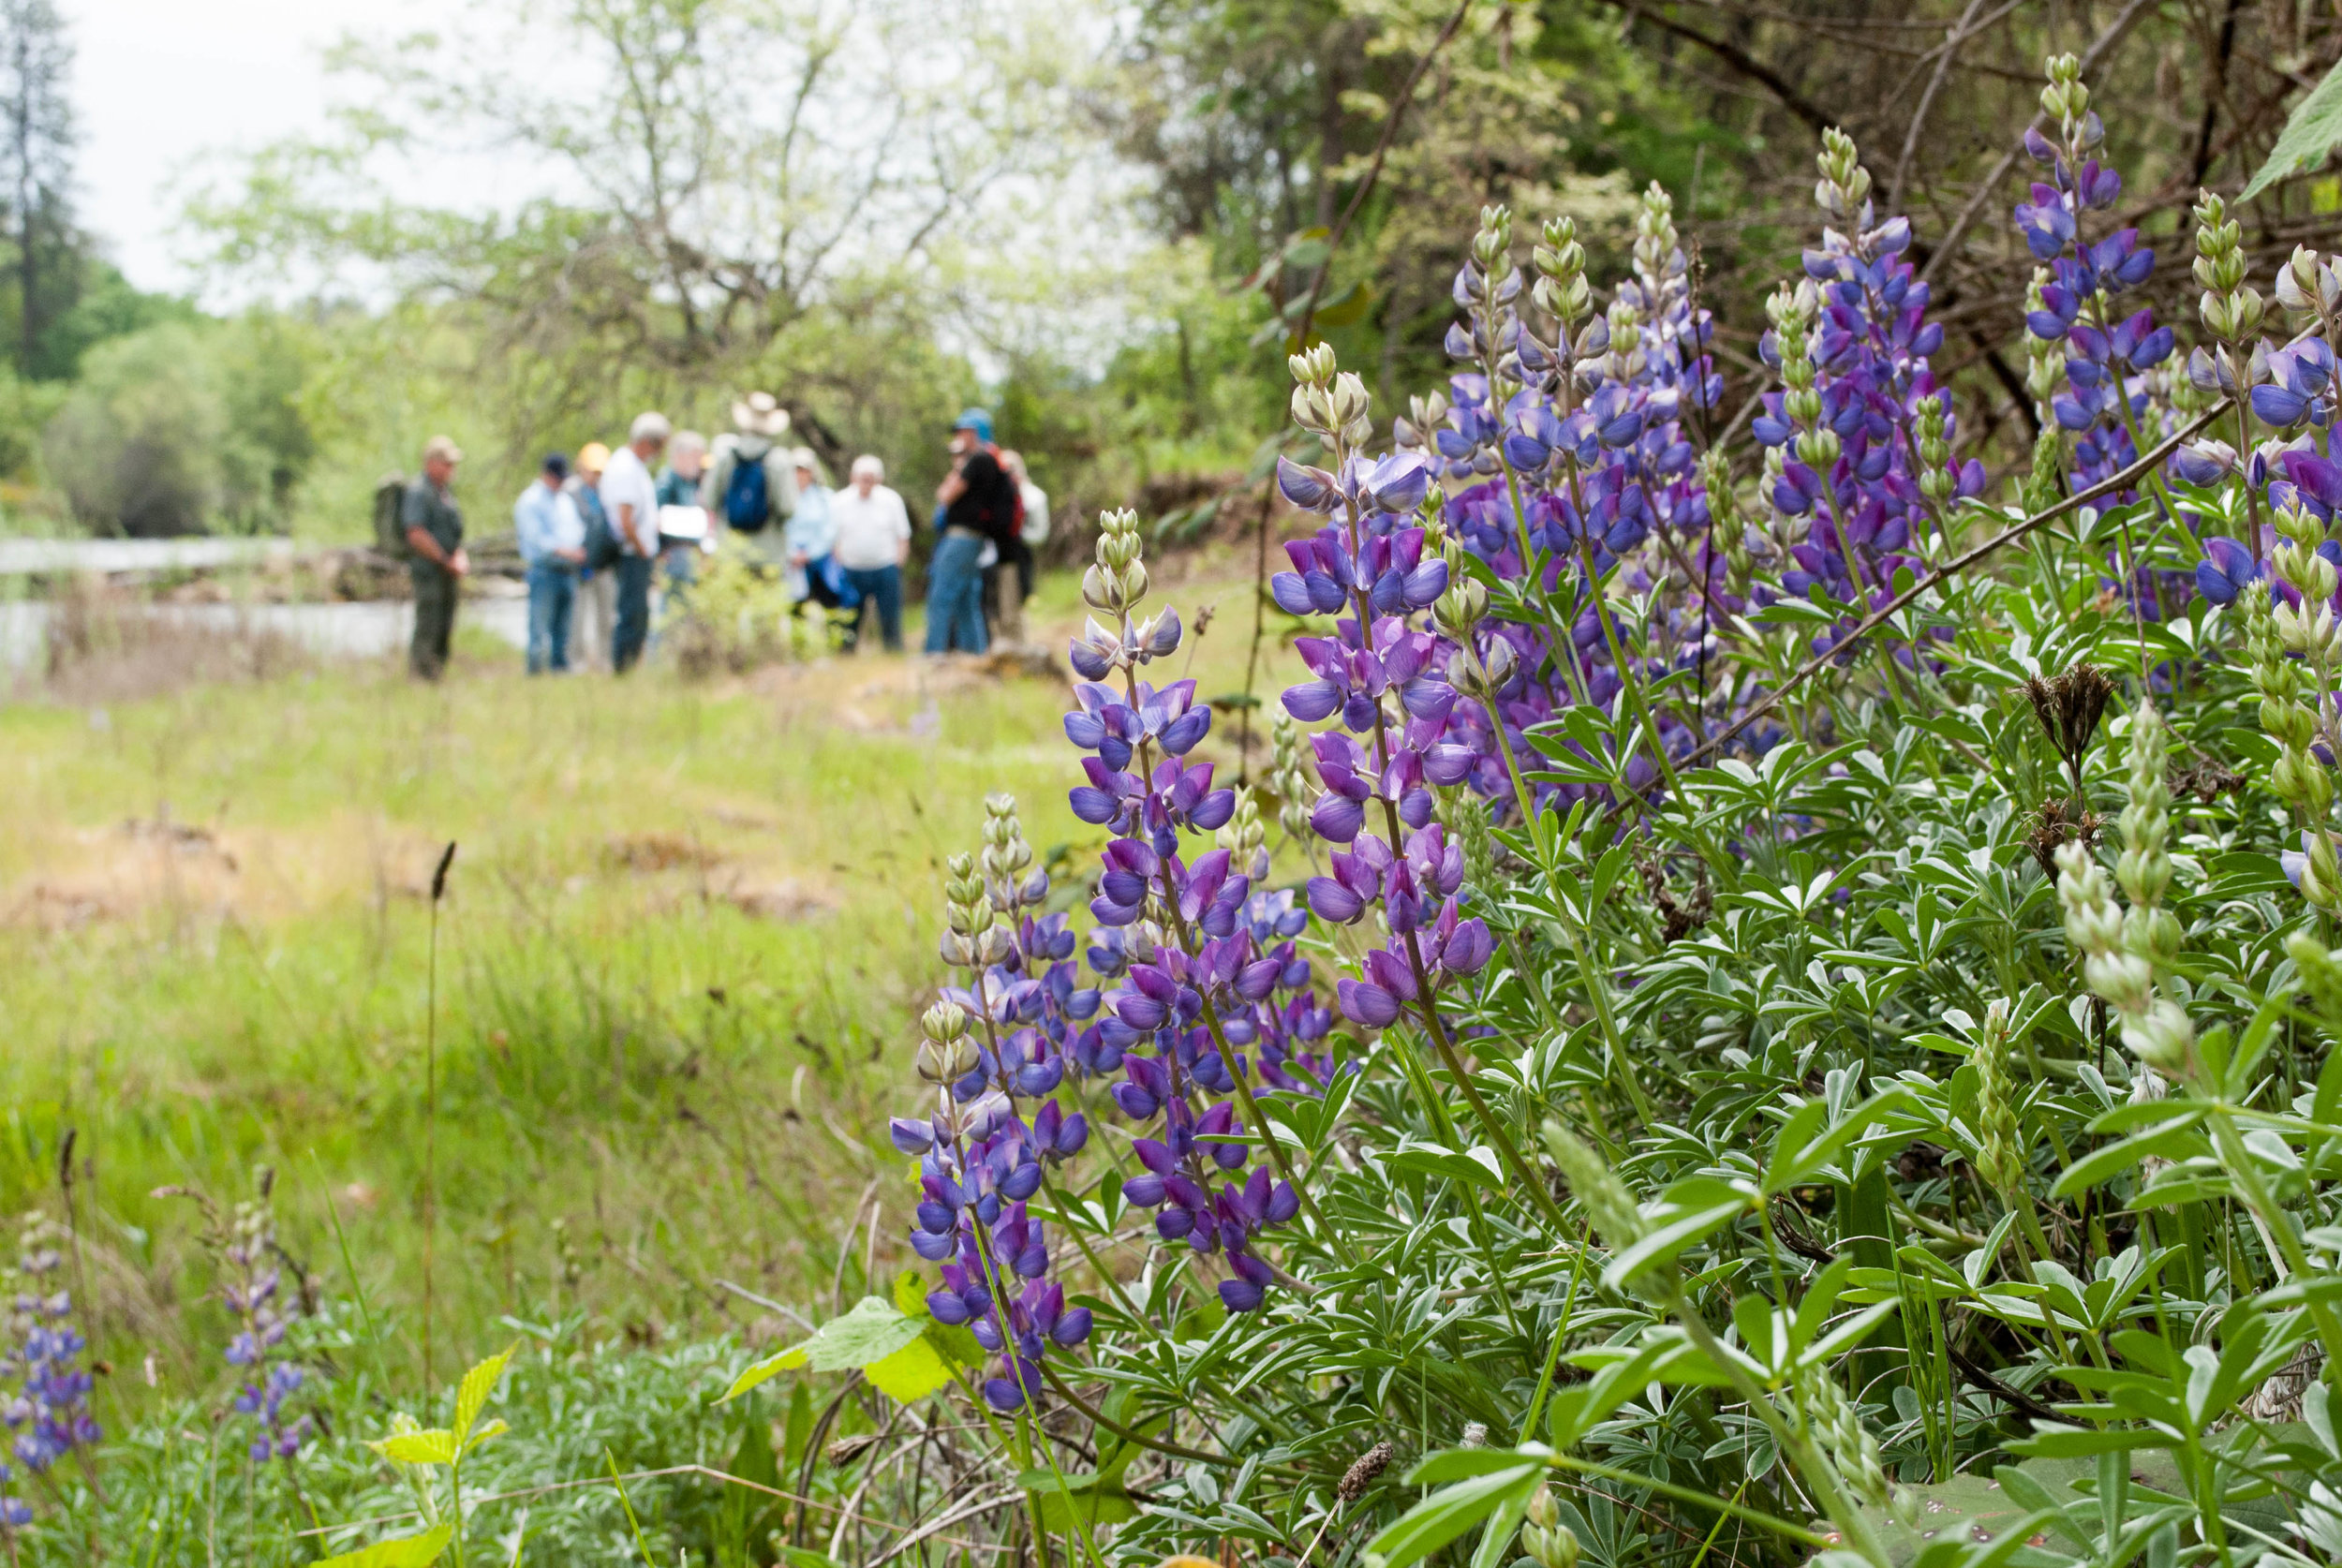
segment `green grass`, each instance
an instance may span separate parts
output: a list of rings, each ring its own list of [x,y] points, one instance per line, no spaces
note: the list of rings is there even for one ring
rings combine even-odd
[[[601,1334],[645,1341],[738,1328],[762,1314],[716,1280],[816,1309],[859,1294],[866,1254],[883,1271],[908,1221],[903,1168],[882,1139],[883,1116],[907,1094],[912,1016],[942,970],[932,954],[942,860],[974,844],[986,791],[1014,791],[1037,850],[1096,842],[1062,804],[1077,770],[1057,730],[1067,694],[1058,682],[974,680],[867,658],[696,688],[654,669],[632,680],[525,681],[510,651],[468,643],[444,686],[422,689],[382,669],[344,667],[260,685],[198,687],[93,713],[30,703],[0,710],[0,769],[13,825],[0,840],[0,949],[9,1043],[0,1060],[0,1206],[60,1208],[60,1143],[74,1132],[74,1208],[101,1349],[117,1366],[99,1408],[143,1409],[219,1387],[221,1326],[192,1205],[152,1192],[176,1183],[233,1202],[273,1166],[283,1241],[335,1297],[359,1290],[390,1325],[394,1373],[411,1377],[421,1350],[429,870],[444,842],[460,844],[439,921],[435,1365],[439,1379],[501,1334],[495,1319],[584,1310]],[[1241,684],[1244,584],[1169,593],[1191,621],[1200,598],[1230,609],[1193,669],[1208,694]],[[1039,606],[1043,625],[1071,625],[1071,582],[1053,581]],[[344,1271],[331,1224],[337,1212],[357,1268]]]

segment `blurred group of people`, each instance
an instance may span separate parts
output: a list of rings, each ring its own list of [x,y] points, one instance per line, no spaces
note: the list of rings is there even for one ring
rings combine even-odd
[[[527,588],[526,667],[531,674],[590,668],[624,673],[640,661],[649,643],[657,578],[670,597],[689,594],[701,556],[727,534],[742,540],[759,567],[782,575],[792,599],[829,610],[847,647],[856,645],[874,613],[884,649],[901,651],[903,586],[913,533],[908,509],[875,454],[854,458],[846,487],[833,490],[815,451],[785,444],[791,415],[761,391],[734,403],[734,430],[711,440],[652,411],[638,415],[618,449],[589,442],[573,455],[551,452],[511,508]],[[948,444],[954,466],[937,491],[928,576],[926,652],[986,652],[995,637],[1021,643],[1035,547],[1048,537],[1048,496],[1030,482],[1018,454],[997,448],[988,413],[970,408],[956,422]],[[416,675],[436,679],[446,665],[461,580],[471,570],[452,484],[463,452],[445,436],[426,444],[421,475],[398,497],[397,523],[408,551],[417,610],[409,661]]]

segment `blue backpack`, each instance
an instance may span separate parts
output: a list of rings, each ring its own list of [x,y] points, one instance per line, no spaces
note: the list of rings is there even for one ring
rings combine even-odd
[[[771,510],[765,463],[763,457],[752,460],[741,457],[735,459],[735,466],[728,481],[724,501],[725,521],[732,529],[743,532],[755,532],[764,528]]]

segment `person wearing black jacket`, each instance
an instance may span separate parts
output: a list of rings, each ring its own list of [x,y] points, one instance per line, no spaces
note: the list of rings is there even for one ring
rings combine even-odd
[[[999,461],[989,413],[977,407],[964,411],[954,426],[950,448],[957,462],[937,490],[939,538],[930,559],[926,652],[937,656],[956,647],[961,652],[982,653],[989,646],[982,609],[983,558],[986,544],[993,544],[997,555],[1005,555],[1021,530],[1022,496]]]

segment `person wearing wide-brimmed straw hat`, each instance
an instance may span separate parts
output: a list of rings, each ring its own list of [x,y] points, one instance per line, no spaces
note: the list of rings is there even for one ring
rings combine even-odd
[[[780,443],[792,425],[789,412],[767,392],[750,392],[733,403],[734,432],[716,437],[704,472],[700,496],[714,526],[739,533],[754,541],[760,553],[777,566],[785,565],[782,526],[797,509],[798,492],[791,450]]]

